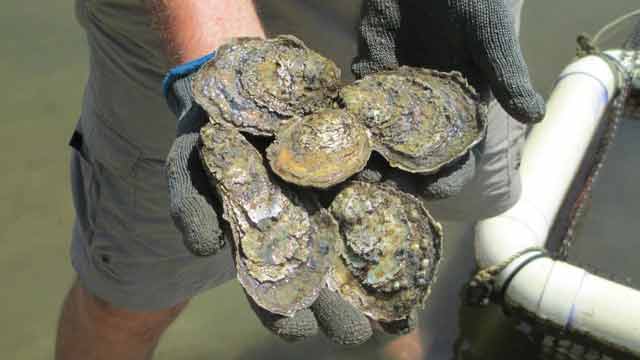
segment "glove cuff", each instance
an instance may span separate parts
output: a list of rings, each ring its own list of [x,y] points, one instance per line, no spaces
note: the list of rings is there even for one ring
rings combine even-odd
[[[163,81],[163,92],[168,106],[178,119],[177,128],[178,135],[197,130],[198,126],[201,125],[199,119],[203,118],[205,113],[203,109],[194,101],[191,85],[192,75],[204,64],[215,57],[215,51],[204,56],[173,68],[167,73]]]
[[[187,77],[198,70],[204,64],[215,57],[215,51],[201,57],[177,66],[169,70],[169,72],[165,76],[162,83],[163,89],[163,94],[168,100],[173,90],[173,86],[176,81],[183,78]]]

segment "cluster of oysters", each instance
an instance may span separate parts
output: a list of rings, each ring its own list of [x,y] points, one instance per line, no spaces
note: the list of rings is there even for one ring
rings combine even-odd
[[[210,121],[201,131],[200,154],[211,183],[220,199],[233,241],[238,279],[251,298],[260,306],[273,313],[288,316],[311,305],[326,285],[374,320],[384,324],[407,320],[413,310],[423,304],[435,279],[442,252],[443,230],[425,208],[423,201],[393,181],[382,181],[380,175],[388,170],[409,177],[435,173],[464,156],[484,136],[486,121],[478,107],[476,93],[459,74],[404,67],[371,75],[348,85],[340,84],[340,71],[334,63],[309,49],[294,36],[280,36],[270,39],[238,38],[219,48],[214,59],[203,66],[195,76],[192,85],[195,99],[208,113]],[[365,176],[375,168],[375,176]]]

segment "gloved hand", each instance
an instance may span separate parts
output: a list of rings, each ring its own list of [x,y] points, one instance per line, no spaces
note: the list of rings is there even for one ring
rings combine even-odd
[[[200,128],[205,125],[208,119],[204,110],[194,100],[191,88],[191,76],[205,63],[215,55],[211,54],[172,69],[166,76],[163,83],[164,94],[170,108],[177,118],[177,136],[168,155],[166,166],[168,181],[170,204],[170,213],[178,230],[182,233],[185,246],[194,254],[200,256],[205,256],[214,254],[224,246],[223,236],[218,219],[216,208],[221,208],[216,201],[199,156],[197,147]]]
[[[472,180],[475,175],[475,171],[476,163],[474,151],[469,151],[469,153],[454,163],[447,166],[434,174],[424,176],[424,180],[421,187],[421,196],[430,200],[444,199],[456,195],[461,192],[464,186]]]
[[[337,344],[346,345],[355,345],[362,344],[370,338],[373,332],[369,321],[364,314],[345,301],[337,294],[324,287],[320,292],[319,296],[310,308],[299,311],[292,317],[286,317],[271,313],[259,307],[249,297],[249,302],[263,325],[275,334],[288,341],[297,341],[316,334],[319,327],[327,337]]]
[[[252,307],[265,327],[285,340],[294,341],[302,339],[316,333],[319,326],[328,338],[336,343],[344,345],[355,345],[362,344],[373,335],[372,325],[377,326],[386,333],[394,335],[402,335],[407,334],[415,329],[418,323],[417,309],[413,311],[407,319],[383,323],[372,323],[359,311],[345,301],[337,294],[325,288],[320,293],[319,297],[310,308],[298,312],[291,318],[280,316],[269,312],[261,308],[249,299]]]
[[[177,227],[181,231],[185,245],[193,253],[200,256],[213,255],[224,246],[223,235],[217,214],[221,214],[221,208],[216,199],[201,162],[198,149],[200,128],[206,124],[208,120],[206,113],[194,100],[191,88],[191,77],[201,66],[215,55],[212,54],[175,68],[168,73],[163,84],[165,96],[169,106],[178,119],[177,128],[177,137],[169,153],[166,164],[170,199],[170,213]],[[303,339],[316,334],[319,326],[332,341],[341,344],[353,345],[363,343],[371,336],[372,332],[368,319],[359,311],[336,294],[324,288],[318,298],[310,308],[299,311],[292,317],[285,317],[274,314],[260,307],[248,296],[249,303],[263,324],[270,330],[282,338],[290,341]]]
[[[374,72],[403,65],[417,66],[445,71],[458,70],[465,76],[487,102],[492,94],[508,113],[517,120],[524,123],[533,123],[541,120],[545,110],[543,98],[532,88],[526,64],[522,55],[514,21],[515,0],[364,0],[360,30],[361,35],[358,55],[353,64],[353,72],[358,77]]]

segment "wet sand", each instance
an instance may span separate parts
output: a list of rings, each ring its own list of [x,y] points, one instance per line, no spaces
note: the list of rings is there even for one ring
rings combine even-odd
[[[4,285],[0,298],[0,359],[51,359],[58,308],[74,276],[67,256],[72,213],[68,181],[68,149],[66,143],[77,118],[87,63],[84,41],[73,17],[71,1],[33,3],[7,0],[0,15],[1,71],[5,89],[1,100],[3,117],[0,123],[0,162],[5,168],[0,189],[0,244],[4,245],[0,257],[0,276]],[[158,350],[156,359],[359,359],[376,359],[383,339],[375,339],[362,348],[343,350],[320,337],[298,344],[285,344],[262,329],[247,305],[238,285],[232,282],[197,298],[165,336]],[[446,263],[423,318],[429,359],[534,359],[537,348],[517,323],[505,318],[497,307],[480,310],[462,308],[457,298],[460,287],[474,269],[471,242],[471,224],[447,222]],[[636,257],[634,215],[639,213],[637,180],[640,122],[627,122],[622,125],[618,141],[611,154],[607,168],[594,194],[594,202],[572,255],[573,259],[638,284],[640,269]],[[525,54],[535,84],[544,94],[548,93],[558,72],[574,55],[575,34],[584,31],[592,33],[606,22],[638,6],[637,0],[621,0],[610,2],[591,0],[538,0],[525,3],[522,37]],[[337,1],[288,0],[261,2],[270,33],[288,32],[299,36],[312,47],[336,59],[347,75],[349,62],[355,51],[354,33],[359,1]]]

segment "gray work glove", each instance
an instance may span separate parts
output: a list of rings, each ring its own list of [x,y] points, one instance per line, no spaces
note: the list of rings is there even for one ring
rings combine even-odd
[[[191,89],[191,75],[196,71],[214,55],[212,54],[172,69],[167,75],[163,84],[165,97],[170,108],[177,118],[177,136],[168,155],[166,163],[170,203],[170,214],[176,226],[183,235],[184,245],[194,254],[200,256],[206,256],[214,254],[224,246],[224,242],[216,208],[220,208],[217,203],[199,157],[198,149],[199,135],[200,128],[205,125],[208,119],[205,112],[194,100]]]
[[[523,123],[536,123],[544,117],[545,107],[542,97],[533,89],[519,43],[514,15],[516,0],[364,0],[360,28],[360,39],[358,55],[354,60],[352,69],[357,78],[371,73],[404,65],[430,68],[442,71],[460,71],[477,90],[485,104],[495,97],[505,110],[515,119]],[[458,194],[465,184],[473,178],[475,170],[475,159],[470,156],[466,162],[460,162],[424,179],[422,195],[429,199],[444,198]]]
[[[286,317],[271,313],[261,308],[250,299],[249,303],[264,326],[275,334],[288,341],[297,341],[316,334],[319,327],[327,337],[337,344],[346,345],[358,345],[363,343],[371,337],[373,332],[369,321],[364,314],[345,301],[336,293],[325,288],[320,291],[318,298],[309,308],[299,311],[292,317]]]
[[[177,128],[177,137],[169,153],[166,164],[170,202],[170,212],[175,224],[182,234],[185,246],[194,254],[200,256],[213,255],[224,246],[223,235],[218,216],[222,210],[213,192],[207,176],[201,162],[198,149],[200,128],[205,125],[208,120],[206,113],[194,100],[191,88],[191,76],[214,55],[210,55],[173,69],[168,73],[164,83],[165,94],[169,106],[178,119]],[[371,336],[372,332],[369,322],[364,315],[333,292],[323,288],[318,298],[310,308],[299,311],[292,317],[279,316],[261,308],[248,296],[249,303],[263,324],[270,330],[285,340],[299,340],[316,334],[319,326],[328,337],[336,343],[350,345],[359,344],[365,341]]]
[[[475,169],[476,163],[474,151],[469,151],[469,153],[454,163],[445,167],[436,173],[431,175],[425,175],[420,195],[425,198],[434,200],[443,199],[453,196],[461,192],[464,186],[472,180],[475,174]]]
[[[351,69],[357,77],[381,70],[406,65],[430,68],[443,71],[457,70],[465,76],[487,102],[492,93],[505,110],[514,118],[523,123],[534,123],[541,120],[545,111],[544,99],[533,89],[526,64],[523,58],[514,21],[515,0],[364,0],[361,18],[359,51]]]
[[[336,343],[344,345],[355,345],[362,344],[373,335],[372,324],[362,313],[346,302],[337,294],[325,288],[320,293],[319,297],[310,308],[300,311],[290,318],[274,314],[262,309],[252,301],[249,302],[265,327],[286,340],[295,341],[317,332],[318,325],[326,335],[326,336]],[[407,319],[383,323],[377,323],[381,330],[391,335],[403,335],[415,330],[418,322],[417,311],[413,311]]]

